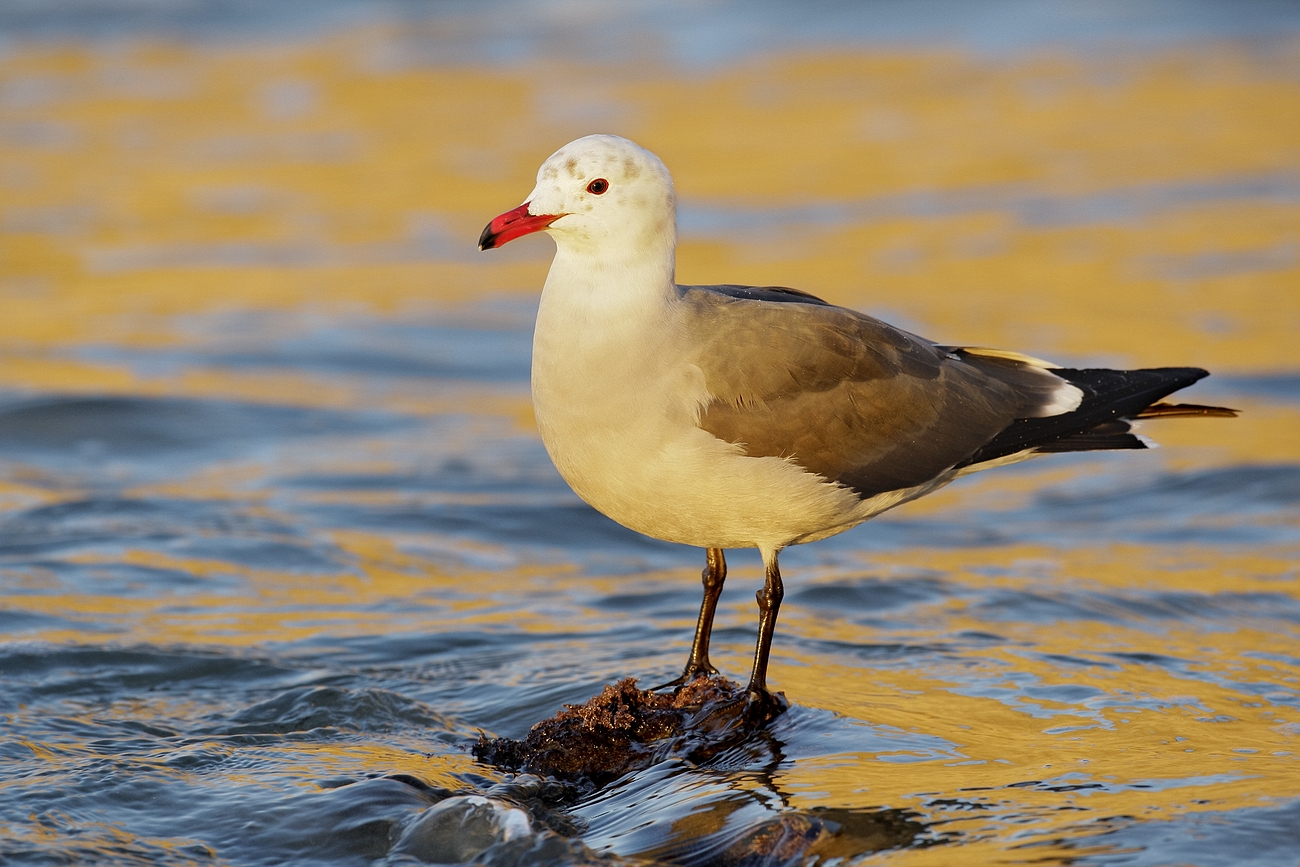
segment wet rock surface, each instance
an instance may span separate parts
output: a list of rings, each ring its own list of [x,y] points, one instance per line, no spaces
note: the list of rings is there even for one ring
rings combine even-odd
[[[407,824],[388,856],[389,863],[480,864],[501,867],[526,867],[530,865],[575,865],[599,862],[599,856],[576,839],[569,839],[536,822],[529,812],[508,800],[472,794],[460,794],[448,797],[421,812],[415,819]]]
[[[777,706],[758,708],[747,702],[747,692],[729,679],[700,677],[671,694],[638,689],[632,677],[610,685],[583,705],[568,705],[554,716],[535,724],[523,740],[481,737],[472,750],[476,759],[504,769],[542,775],[589,788],[606,784],[623,775],[675,755],[700,760],[759,731],[786,708],[782,697]]]

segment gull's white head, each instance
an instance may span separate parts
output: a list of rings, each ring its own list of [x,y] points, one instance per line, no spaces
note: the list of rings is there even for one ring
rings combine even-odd
[[[527,234],[544,230],[554,237],[559,247],[577,250],[586,249],[606,255],[621,252],[626,248],[640,252],[666,248],[671,252],[676,240],[674,191],[670,173],[658,157],[628,140],[614,135],[590,135],[567,144],[546,160],[538,171],[536,187],[522,205],[491,220],[479,239],[479,249],[490,249]]]

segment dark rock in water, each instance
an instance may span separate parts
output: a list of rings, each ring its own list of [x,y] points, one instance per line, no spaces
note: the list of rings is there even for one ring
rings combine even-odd
[[[671,695],[637,689],[633,677],[609,686],[583,705],[570,705],[551,718],[535,724],[523,741],[481,738],[472,749],[477,759],[508,770],[520,770],[571,782],[601,786],[630,771],[646,767],[671,755],[687,755],[697,760],[713,754],[743,737],[755,734],[766,722],[784,710],[784,705],[754,709],[744,689],[728,679],[700,677]]]
[[[840,809],[815,807],[808,811],[786,810],[754,823],[736,822],[734,814],[716,828],[680,838],[657,850],[647,853],[656,863],[718,867],[769,867],[773,865],[804,865],[832,863],[873,853],[915,845],[925,827],[912,812],[886,809]]]
[[[476,795],[461,795],[447,798],[422,812],[404,831],[392,851],[396,853],[413,855],[421,860],[436,863],[461,863],[472,860],[494,845],[533,835],[533,829],[527,814],[511,805]]]
[[[423,811],[406,827],[388,855],[389,860],[398,863],[414,861],[438,864],[476,864],[524,867],[531,865],[578,865],[602,863],[602,859],[576,839],[569,839],[537,823],[520,807],[510,802],[478,795],[461,795],[449,797]]]

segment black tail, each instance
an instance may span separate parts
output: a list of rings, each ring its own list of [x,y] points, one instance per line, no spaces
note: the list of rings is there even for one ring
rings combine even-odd
[[[1028,450],[1044,453],[1117,449],[1147,449],[1143,440],[1131,432],[1131,422],[1140,418],[1191,416],[1233,417],[1236,410],[1189,404],[1161,404],[1156,401],[1207,376],[1209,372],[1198,368],[1158,368],[1127,371],[1103,369],[1055,369],[1051,372],[1079,387],[1085,395],[1078,409],[1058,416],[1017,420],[971,456],[962,466],[986,462]]]

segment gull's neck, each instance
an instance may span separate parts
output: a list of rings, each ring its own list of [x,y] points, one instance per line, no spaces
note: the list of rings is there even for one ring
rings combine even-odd
[[[675,283],[675,254],[669,237],[659,244],[604,246],[599,249],[557,238],[557,251],[543,289],[538,328],[559,326],[570,339],[608,337],[653,326],[677,295]]]
[[[609,420],[635,416],[624,402],[641,399],[647,383],[655,378],[677,340],[673,314],[678,297],[674,279],[672,246],[590,249],[557,237],[557,252],[543,290],[534,333],[532,375],[534,405],[543,436],[552,447],[548,434],[557,427],[591,427],[593,417]]]

